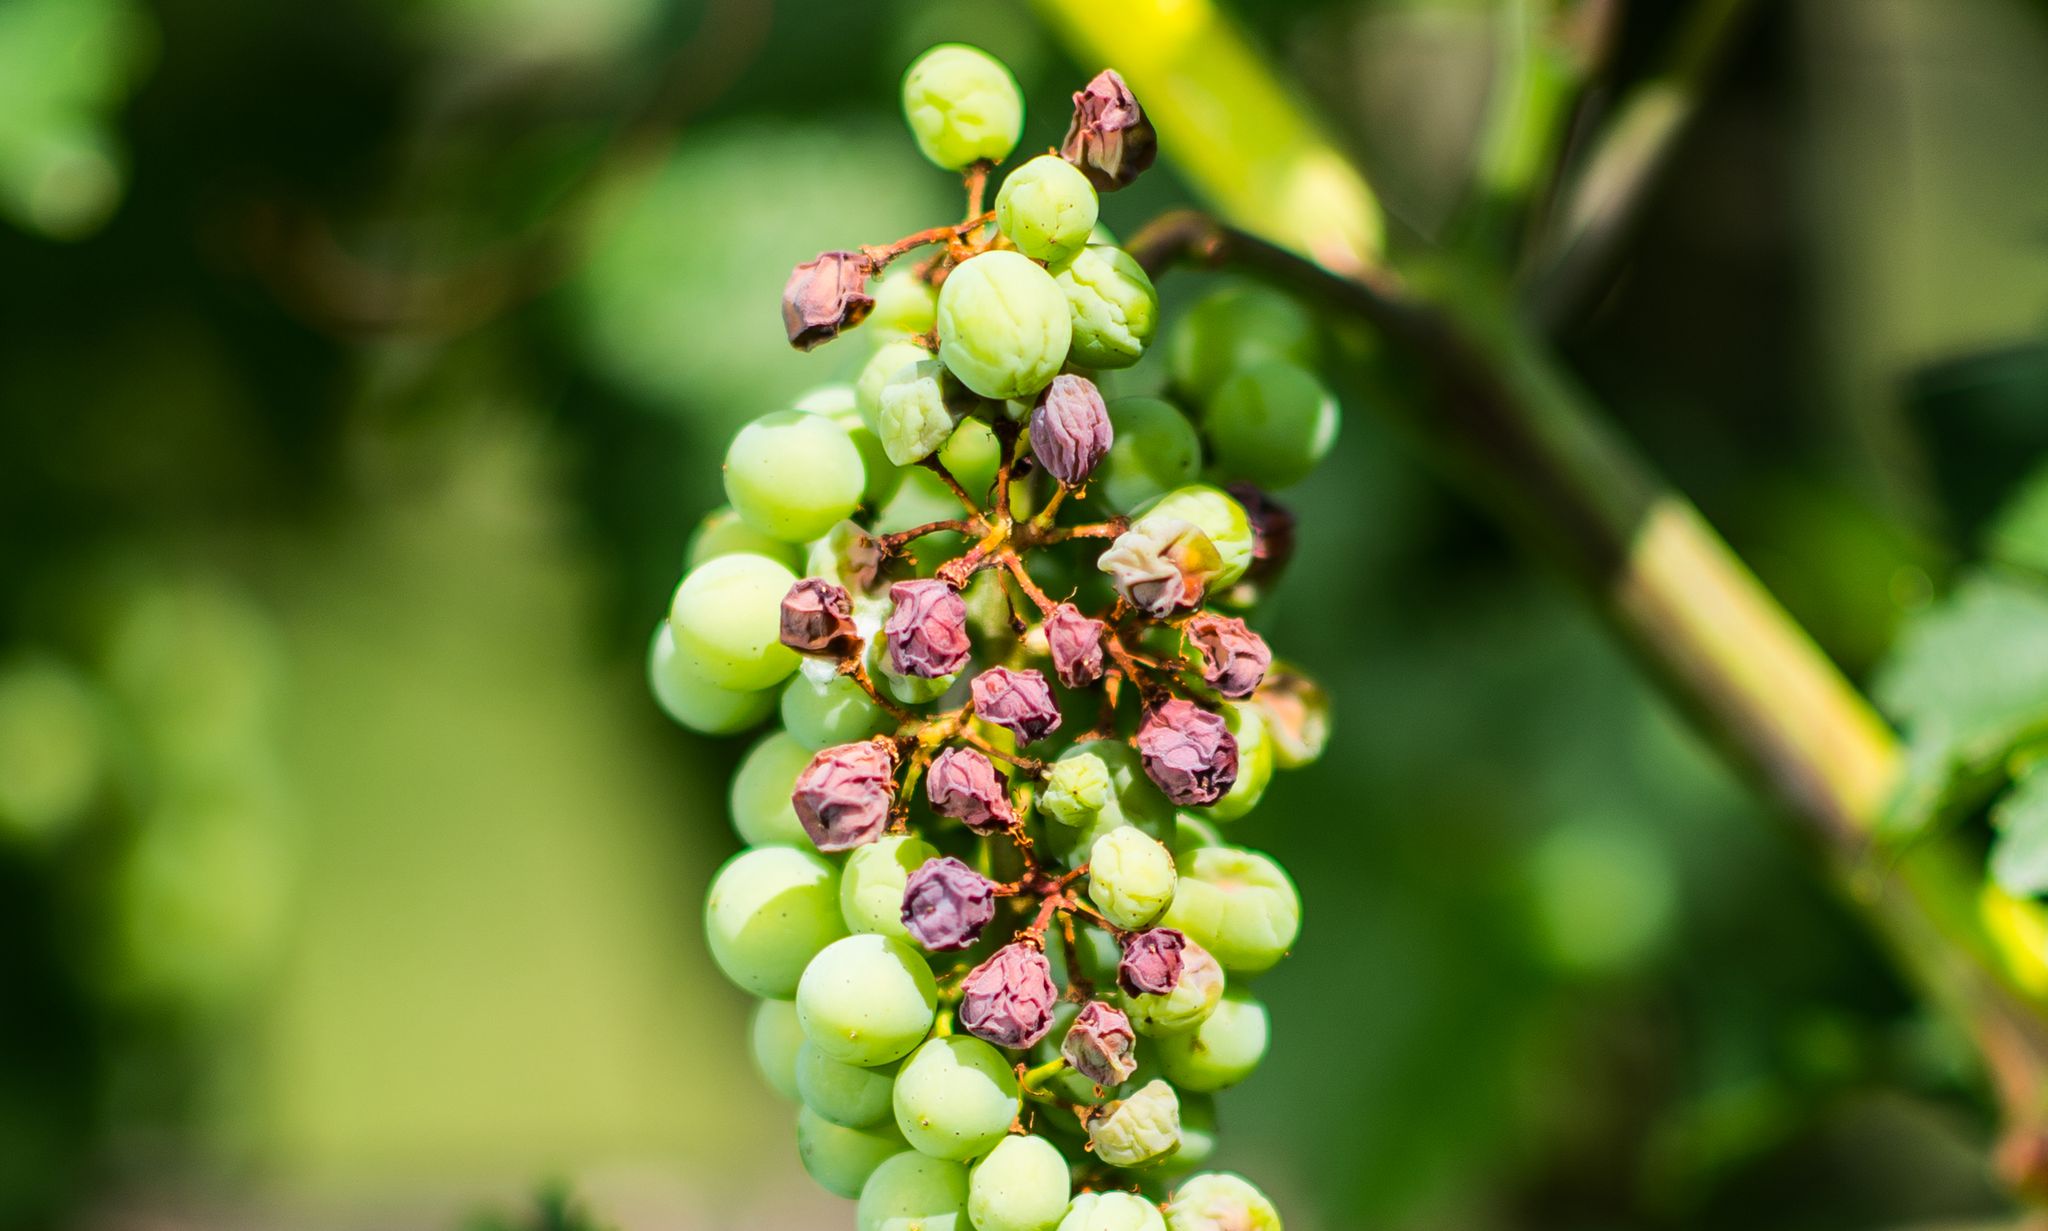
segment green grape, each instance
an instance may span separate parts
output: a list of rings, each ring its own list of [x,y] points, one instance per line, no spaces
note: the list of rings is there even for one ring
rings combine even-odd
[[[865,423],[878,430],[881,422],[881,391],[901,373],[915,365],[932,359],[933,353],[914,341],[898,339],[882,343],[864,365],[856,380],[856,408]]]
[[[1176,813],[1176,827],[1172,847],[1177,858],[1186,858],[1189,852],[1200,847],[1223,845],[1224,841],[1211,816],[1204,816],[1188,810]],[[1212,806],[1203,812],[1213,813],[1216,807]]]
[[[700,668],[680,654],[666,621],[657,625],[649,647],[647,663],[648,684],[659,706],[673,721],[706,735],[730,735],[757,725],[773,710],[775,693],[771,690],[731,690],[707,683]]]
[[[967,418],[960,422],[939,450],[939,460],[968,493],[979,496],[991,491],[1002,460],[1001,444],[990,424],[978,418]]]
[[[875,519],[874,530],[878,533],[893,533],[929,523],[963,516],[962,505],[936,474],[925,468],[907,470],[900,493]],[[945,545],[959,545],[960,539],[955,535],[936,535],[919,542],[916,550],[921,559],[928,552],[941,559],[952,553]]]
[[[893,1096],[896,1125],[913,1148],[932,1157],[961,1161],[981,1156],[1005,1138],[1019,1111],[1020,1092],[1016,1072],[1001,1052],[986,1042],[966,1035],[953,1035],[926,1042],[901,1066]]]
[[[1024,105],[1021,91],[1007,67],[984,51],[964,44],[943,44],[928,50],[909,67],[902,84],[902,108],[917,144],[926,158],[945,170],[963,170],[977,161],[1000,162],[1007,158],[1021,135]]]
[[[857,1231],[971,1231],[968,1210],[968,1174],[965,1166],[906,1150],[880,1164],[860,1193],[856,1219]]]
[[[974,1231],[1052,1231],[1064,1214],[1071,1198],[1071,1180],[1068,1164],[1057,1148],[1041,1136],[1014,1135],[1006,1137],[970,1170],[968,1208]]]
[[[810,850],[812,842],[798,820],[790,799],[796,778],[811,760],[814,752],[785,732],[773,730],[756,742],[741,761],[730,785],[729,800],[732,821],[739,838],[749,846],[791,845]]]
[[[1123,995],[1124,1006],[1136,1032],[1157,1039],[1193,1031],[1214,1012],[1226,989],[1227,981],[1223,967],[1196,942],[1183,951],[1184,963],[1180,979],[1172,992],[1162,995],[1157,994]]]
[[[0,669],[0,827],[49,838],[73,825],[91,803],[110,759],[98,695],[82,674],[54,659],[39,656],[19,659]]]
[[[853,933],[873,933],[907,941],[910,937],[900,918],[907,876],[929,860],[938,857],[938,851],[926,841],[913,835],[886,835],[853,851],[842,869],[840,891],[841,910],[848,926]]]
[[[870,1068],[846,1064],[829,1057],[807,1042],[797,1053],[794,1076],[801,1101],[818,1115],[835,1124],[851,1128],[868,1128],[891,1119],[895,1065]]]
[[[1067,1214],[1057,1226],[1056,1231],[1167,1231],[1160,1209],[1129,1191],[1084,1192],[1075,1196]]]
[[[1304,479],[1327,454],[1337,437],[1340,415],[1336,400],[1314,375],[1290,361],[1269,358],[1245,366],[1210,395],[1202,424],[1212,448],[1217,472],[1229,479],[1247,481],[1269,490],[1285,488]]]
[[[868,481],[860,453],[850,436],[829,418],[792,409],[763,416],[739,430],[725,456],[724,487],[729,502],[752,528],[785,541],[801,543],[818,537],[857,509]]]
[[[1135,365],[1150,345],[1160,314],[1156,289],[1140,264],[1124,250],[1112,246],[1091,245],[1049,269],[1068,304],[1071,332],[1070,361],[1085,367],[1117,370]]]
[[[1128,1097],[1105,1105],[1101,1113],[1087,1123],[1089,1139],[1095,1158],[1113,1166],[1131,1168],[1148,1165],[1179,1150],[1181,1132],[1178,1095],[1166,1081],[1154,1079]]]
[[[851,676],[834,672],[820,680],[801,668],[781,693],[780,717],[789,735],[813,751],[854,742],[893,730],[897,721],[874,703]]]
[[[1310,313],[1295,300],[1279,292],[1256,286],[1238,286],[1219,291],[1198,302],[1178,320],[1169,343],[1169,365],[1174,386],[1196,401],[1204,401],[1240,369],[1261,359],[1278,358],[1312,366],[1316,350],[1316,328]]]
[[[782,600],[797,577],[790,570],[765,557],[743,554],[716,557],[686,574],[671,603],[669,626],[679,655],[697,665],[704,682],[731,691],[764,690],[780,682],[796,668],[798,656],[780,642],[780,609]]]
[[[749,554],[764,556],[794,571],[801,566],[801,553],[797,546],[757,531],[747,524],[730,505],[714,509],[701,521],[688,542],[685,557],[685,571],[694,569],[711,559],[726,555]]]
[[[1201,445],[1194,425],[1171,404],[1156,398],[1129,397],[1113,400],[1107,405],[1114,433],[1112,446],[1092,478],[1093,488],[1111,508],[1125,513],[1194,479],[1201,466]]]
[[[925,1038],[935,1019],[936,989],[931,970],[920,954],[902,941],[875,934],[852,935],[826,946],[803,972],[795,997],[806,1037],[826,1056],[844,1063],[872,1067],[896,1061],[909,1054]],[[836,901],[833,918],[840,919]]]
[[[975,256],[955,267],[941,286],[937,318],[941,360],[966,386],[982,396],[995,399],[1028,398],[1049,383],[1067,361],[1072,329],[1065,297],[1050,274],[1019,252],[995,249]]]
[[[1241,504],[1221,489],[1203,484],[1191,484],[1174,489],[1139,510],[1139,523],[1152,519],[1168,518],[1192,524],[1208,536],[1221,561],[1221,568],[1209,584],[1212,589],[1220,591],[1239,580],[1251,563],[1255,544],[1249,517]]]
[[[1249,813],[1258,805],[1271,781],[1275,766],[1273,743],[1267,723],[1261,711],[1253,706],[1223,702],[1220,707],[1228,729],[1238,744],[1239,767],[1238,776],[1229,791],[1206,810],[1209,819],[1216,822],[1226,822],[1238,819]]]
[[[1218,1126],[1214,1098],[1209,1095],[1183,1091],[1180,1100],[1181,1128],[1181,1147],[1171,1158],[1162,1163],[1169,1170],[1189,1171],[1205,1166],[1214,1155],[1218,1142]]]
[[[838,875],[831,865],[811,851],[787,847],[761,847],[744,851],[729,860],[713,878],[705,912],[705,930],[710,949],[721,970],[740,988],[762,997],[787,998],[795,993],[810,961],[846,933],[837,903]]]
[[[1241,1177],[1230,1173],[1205,1173],[1188,1178],[1178,1187],[1166,1209],[1166,1231],[1283,1231],[1281,1219],[1268,1198],[1257,1188]]]
[[[815,388],[798,399],[794,409],[828,418],[846,432],[860,454],[865,478],[861,501],[865,508],[872,510],[884,505],[901,486],[902,470],[889,461],[879,436],[860,413],[857,390],[852,384],[834,383]]]
[[[799,1157],[806,1172],[824,1188],[838,1197],[857,1199],[873,1173],[889,1159],[904,1151],[904,1143],[892,1125],[884,1124],[873,1128],[847,1127],[832,1122],[806,1105],[798,1111],[796,1136]]]
[[[1140,930],[1156,920],[1173,898],[1176,878],[1173,856],[1163,843],[1126,824],[1103,835],[1093,842],[1089,859],[1088,897],[1112,923],[1126,930]]]
[[[995,199],[997,229],[1025,255],[1038,261],[1057,262],[1078,253],[1086,245],[1099,213],[1098,194],[1081,171],[1057,155],[1047,154],[1034,158],[1011,172],[1005,179]]]
[[[785,1000],[763,1000],[756,1003],[751,1016],[749,1032],[750,1053],[758,1071],[771,1088],[793,1103],[801,1100],[796,1074],[797,1056],[805,1042],[794,1004]]]
[[[1291,879],[1273,860],[1256,852],[1234,847],[1207,847],[1191,852],[1184,863],[1174,899],[1161,924],[1181,931],[1208,951],[1231,973],[1254,974],[1272,968],[1286,953],[1299,935],[1300,901]]]
[[[1193,1031],[1156,1040],[1157,1058],[1167,1078],[1184,1090],[1207,1093],[1217,1091],[1239,1083],[1251,1075],[1265,1055],[1268,1046],[1269,1024],[1266,1008],[1248,994],[1236,988],[1228,990],[1214,1012]]]
[[[937,291],[906,262],[869,285],[869,292],[876,301],[862,327],[878,339],[920,335],[935,328]]]
[[[968,404],[952,375],[939,360],[926,359],[898,371],[880,388],[877,430],[887,459],[896,466],[910,466],[928,457],[946,442],[965,413]]]

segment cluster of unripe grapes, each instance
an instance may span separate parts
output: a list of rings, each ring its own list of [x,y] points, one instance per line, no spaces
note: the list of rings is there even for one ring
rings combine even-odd
[[[1269,1016],[1246,984],[1284,958],[1300,931],[1300,900],[1278,864],[1221,836],[1258,804],[1275,771],[1314,760],[1328,736],[1325,699],[1243,620],[1286,564],[1294,522],[1266,493],[1308,474],[1335,437],[1337,406],[1311,373],[1313,322],[1284,297],[1237,288],[1192,310],[1168,345],[1175,389],[1197,418],[1164,398],[1102,394],[1153,345],[1159,304],[1147,271],[1098,232],[1098,193],[1125,185],[1153,161],[1154,133],[1122,79],[1107,70],[1081,91],[1063,148],[1017,166],[983,210],[988,173],[1018,142],[1023,103],[1008,69],[978,50],[952,44],[928,51],[905,75],[904,110],[922,151],[966,183],[966,218],[886,245],[824,254],[793,271],[782,306],[791,344],[808,350],[857,325],[877,344],[853,386],[831,386],[743,428],[725,458],[726,507],[703,524],[648,663],[656,698],[684,726],[729,735],[780,715],[739,766],[729,802],[745,850],[716,873],[706,911],[707,940],[721,970],[757,997],[751,1051],[770,1084],[797,1101],[801,1162],[827,1190],[857,1200],[859,1231],[1279,1231],[1273,1204],[1239,1175],[1198,1171],[1215,1147],[1214,1093],[1244,1080],[1266,1053]]]

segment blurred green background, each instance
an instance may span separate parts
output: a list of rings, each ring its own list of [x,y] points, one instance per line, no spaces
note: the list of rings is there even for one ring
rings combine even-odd
[[[672,729],[644,694],[639,660],[735,426],[859,362],[856,346],[790,352],[774,313],[786,269],[823,248],[881,241],[953,215],[956,187],[918,159],[893,111],[900,69],[932,41],[975,41],[1011,63],[1029,98],[1025,148],[1058,141],[1070,92],[1096,70],[1023,3],[793,0],[0,0],[0,1228],[452,1228],[560,1178],[620,1228],[850,1227],[850,1207],[814,1193],[797,1168],[790,1117],[745,1063],[742,1004],[702,952],[696,918],[708,873],[733,847],[722,783],[741,750]],[[1371,372],[1338,366],[1348,416],[1336,456],[1291,498],[1304,528],[1271,635],[1336,693],[1337,739],[1319,767],[1284,779],[1237,832],[1297,873],[1309,916],[1299,955],[1266,981],[1277,1045],[1257,1080],[1223,1098],[1223,1164],[1257,1175],[1298,1228],[1942,1225],[2008,1217],[1983,1160],[1992,1125],[1965,1043],[1917,1005],[1780,826],[1724,773],[1565,592],[1441,486],[1372,414]],[[1854,677],[1867,679],[1904,618],[1974,555],[1985,518],[2048,451],[2048,5],[2021,0],[1701,0],[1749,11],[1616,272],[1561,321],[1563,348],[1590,386]],[[1244,0],[1226,7],[1374,179],[1398,251],[1446,233],[1464,208],[1502,23],[1482,0]],[[1596,103],[1660,71],[1699,4],[1618,0],[1617,40]],[[1118,235],[1196,194],[1163,167],[1104,207]],[[1163,285],[1171,311],[1214,280],[1176,274]]]

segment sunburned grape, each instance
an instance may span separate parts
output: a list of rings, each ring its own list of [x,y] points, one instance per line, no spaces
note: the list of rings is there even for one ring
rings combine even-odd
[[[1129,86],[1107,71],[1081,91],[1063,149],[992,180],[1021,130],[1021,99],[1006,70],[978,51],[951,45],[924,56],[905,78],[905,111],[927,156],[962,173],[967,220],[818,256],[785,284],[784,323],[799,349],[836,346],[855,329],[879,343],[852,385],[825,385],[743,429],[727,459],[729,510],[707,519],[648,658],[649,683],[664,710],[698,731],[735,734],[779,711],[783,724],[746,750],[728,797],[734,830],[748,847],[714,876],[704,928],[719,969],[764,1001],[750,1025],[750,1052],[771,1088],[802,1103],[795,1132],[802,1166],[828,1191],[857,1198],[861,1231],[1279,1231],[1271,1203],[1237,1176],[1170,1177],[1204,1166],[1217,1144],[1213,1092],[1247,1079],[1267,1051],[1268,1011],[1238,982],[1279,962],[1300,936],[1300,899],[1277,863],[1222,841],[1218,825],[1249,823],[1276,770],[1311,762],[1328,740],[1327,698],[1247,621],[1278,577],[1296,528],[1262,488],[1296,480],[1328,447],[1326,400],[1276,368],[1310,360],[1314,331],[1289,302],[1228,290],[1174,338],[1175,397],[1202,411],[1206,439],[1173,403],[1142,397],[1105,402],[1090,373],[1136,362],[1160,323],[1151,275],[1096,225],[1096,192],[1121,187],[1151,163],[1154,134]],[[1209,487],[1200,474],[1260,483]]]

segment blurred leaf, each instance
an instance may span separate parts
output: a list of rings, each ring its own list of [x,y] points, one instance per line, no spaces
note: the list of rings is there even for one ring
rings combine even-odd
[[[2048,762],[2037,761],[2021,774],[2014,786],[1993,809],[1992,818],[1998,833],[1991,854],[1991,871],[1998,884],[2013,894],[2034,895],[2048,893]]]
[[[125,173],[111,135],[112,113],[133,84],[149,40],[146,17],[127,0],[11,0],[0,6],[0,215],[45,235],[70,239],[98,228],[118,201]]]
[[[1993,558],[2048,574],[2048,466],[2042,466],[2031,474],[1995,521],[1987,537],[1987,551]]]
[[[565,1188],[550,1187],[537,1195],[531,1208],[515,1215],[491,1213],[474,1217],[464,1222],[463,1231],[609,1231],[608,1226],[597,1221]]]

